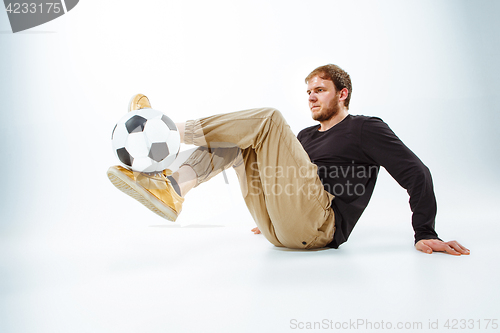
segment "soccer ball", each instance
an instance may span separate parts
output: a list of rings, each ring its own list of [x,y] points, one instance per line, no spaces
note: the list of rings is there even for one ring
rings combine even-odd
[[[153,109],[140,109],[128,113],[118,121],[113,130],[112,135],[112,146],[115,154],[123,166],[134,171],[149,173],[158,173],[164,170],[173,163],[178,154],[180,147],[180,136],[173,121],[161,112]]]

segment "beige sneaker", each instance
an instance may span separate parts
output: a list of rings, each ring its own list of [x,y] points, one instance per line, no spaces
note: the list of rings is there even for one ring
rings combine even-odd
[[[135,94],[131,99],[129,105],[129,112],[131,111],[143,109],[147,108],[151,109],[152,108],[149,100],[145,95],[141,94]]]
[[[108,169],[107,174],[108,177],[115,187],[138,201],[152,211],[165,219],[172,221],[176,220],[182,209],[182,204],[184,200],[175,190],[167,177],[171,174],[171,170],[164,170],[162,174],[150,175],[131,171],[120,166],[113,166]]]

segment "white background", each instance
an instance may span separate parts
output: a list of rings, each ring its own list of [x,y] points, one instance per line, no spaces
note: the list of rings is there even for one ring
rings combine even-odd
[[[499,137],[500,45],[498,41],[500,2],[492,1],[137,1],[84,1],[55,21],[12,35],[6,12],[0,9],[1,202],[0,237],[0,332],[291,332],[290,320],[307,321],[365,319],[391,321],[436,321],[441,325],[448,319],[499,319],[498,264]],[[240,196],[235,174],[229,171],[229,185],[219,176],[189,194],[177,224],[167,223],[115,189],[105,177],[107,167],[116,163],[110,147],[110,135],[115,122],[125,113],[130,96],[139,92],[147,94],[155,108],[167,113],[176,122],[212,114],[264,106],[280,108],[295,133],[314,123],[310,117],[304,79],[313,68],[328,63],[338,64],[351,74],[353,85],[350,113],[380,116],[432,171],[438,203],[437,231],[444,240],[457,239],[471,249],[471,256],[456,258],[441,254],[425,255],[414,250],[407,193],[383,171],[371,202],[347,243],[338,250],[307,252],[281,250],[249,232],[253,224]]]

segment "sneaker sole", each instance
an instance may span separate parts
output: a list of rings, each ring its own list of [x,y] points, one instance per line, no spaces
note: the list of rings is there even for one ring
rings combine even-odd
[[[179,215],[169,207],[164,205],[160,200],[140,186],[130,181],[129,177],[114,169],[108,169],[107,175],[113,185],[121,191],[138,201],[146,207],[158,215],[170,221],[174,222]]]

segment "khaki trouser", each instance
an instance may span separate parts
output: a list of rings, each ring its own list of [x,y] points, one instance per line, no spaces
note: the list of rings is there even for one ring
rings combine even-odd
[[[317,166],[311,162],[308,156],[279,111],[269,108],[260,108],[213,116],[185,122],[184,143],[201,146],[183,163],[192,167],[198,177],[198,185],[208,180],[223,170],[232,166],[245,171],[238,174],[245,202],[258,227],[267,239],[274,245],[302,249],[320,248],[332,241],[335,228],[334,210],[330,207],[333,196],[325,190],[317,174]]]

